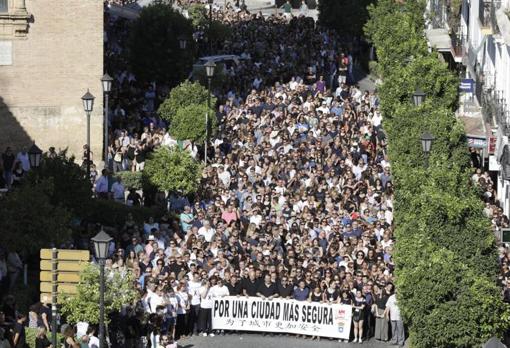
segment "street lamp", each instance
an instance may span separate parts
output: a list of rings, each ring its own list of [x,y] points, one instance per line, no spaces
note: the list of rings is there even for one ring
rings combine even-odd
[[[425,160],[425,168],[428,168],[428,159],[431,149],[432,142],[435,140],[434,136],[428,132],[424,132],[422,135],[420,141],[421,139],[422,150],[424,154]]]
[[[181,50],[185,50],[187,46],[187,37],[183,35],[181,35],[181,37],[180,35],[178,39],[179,43],[179,46]]]
[[[112,239],[108,234],[104,232],[102,227],[100,231],[96,236],[91,239],[94,244],[95,254],[100,266],[100,311],[99,334],[99,338],[100,348],[104,348],[104,340],[105,336],[104,333],[104,306],[105,284],[105,279],[104,275],[105,267],[105,261],[108,255],[109,245]]]
[[[425,93],[419,88],[414,92],[413,97],[413,101],[415,106],[419,106],[425,101],[426,97],[426,93]]]
[[[31,168],[35,168],[39,167],[43,151],[34,143],[29,150],[28,153],[30,165]]]
[[[109,132],[109,114],[108,116],[109,108],[109,94],[111,90],[113,79],[106,73],[101,79],[102,87],[105,100],[104,113],[105,111],[104,120],[104,156],[105,168],[109,168],[108,157]]]
[[[209,124],[209,111],[211,108],[211,86],[212,78],[213,78],[216,65],[213,61],[208,61],[205,65],[206,74],[208,81],[208,109],[206,113],[206,136],[204,146],[204,161],[206,165],[207,163],[207,151]]]
[[[209,30],[208,34],[209,48],[209,55],[212,55],[212,29],[211,31],[212,25],[212,9],[214,0],[208,0],[209,8]]]
[[[93,106],[95,97],[88,90],[82,98],[84,110],[87,116],[87,149],[86,158],[87,162],[86,166],[87,172],[87,180],[90,180],[90,117],[91,113],[93,110]]]

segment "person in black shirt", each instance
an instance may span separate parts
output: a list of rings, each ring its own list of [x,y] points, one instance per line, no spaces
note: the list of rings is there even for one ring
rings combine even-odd
[[[249,277],[244,280],[243,283],[243,294],[246,296],[257,296],[257,291],[259,286],[259,282],[257,278],[255,276],[255,271],[251,270],[249,273]]]
[[[27,315],[23,313],[19,313],[18,315],[17,313],[17,319],[14,328],[14,336],[13,340],[14,346],[16,348],[26,348],[27,346],[26,340],[25,323],[27,319]]]
[[[47,348],[51,346],[51,343],[47,337],[46,332],[46,328],[44,327],[39,327],[38,330],[35,341],[35,348]]]
[[[242,286],[241,282],[237,280],[237,275],[233,274],[232,273],[230,280],[230,282],[226,283],[226,285],[229,291],[229,294],[232,296],[237,296],[242,294],[243,287]]]
[[[289,299],[292,298],[293,290],[293,286],[288,280],[287,276],[283,276],[281,280],[277,286],[279,296],[283,298]]]
[[[265,298],[272,299],[279,296],[278,293],[277,285],[271,282],[271,278],[269,274],[264,275],[264,282],[259,285],[256,295],[265,299]]]

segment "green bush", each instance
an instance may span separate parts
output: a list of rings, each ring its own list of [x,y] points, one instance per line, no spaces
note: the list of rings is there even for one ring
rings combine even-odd
[[[142,176],[142,172],[121,171],[116,173],[115,176],[121,177],[123,185],[124,184],[125,189],[130,189],[141,190],[143,187]]]
[[[159,218],[164,215],[165,211],[162,207],[148,207],[128,206],[124,204],[110,200],[94,200],[89,206],[85,215],[87,221],[113,227],[123,227],[128,214],[132,214],[133,218],[138,224],[142,224],[143,222],[148,220],[149,217]]]
[[[181,108],[194,104],[203,105],[207,105],[208,101],[208,93],[207,89],[197,82],[191,82],[187,80],[178,86],[172,89],[166,99],[160,106],[158,110],[158,114],[162,118],[170,123],[172,122],[173,118]],[[216,105],[216,98],[211,95],[211,105]]]
[[[178,147],[174,147],[170,149],[167,147],[161,147],[151,154],[147,160],[144,172],[149,182],[161,191],[171,192],[179,192],[185,195],[195,193],[198,189],[201,178],[202,170],[202,165],[193,159],[187,151],[183,150]]]
[[[384,127],[387,134],[395,188],[394,214],[396,243],[394,258],[398,301],[405,321],[410,329],[410,347],[478,347],[492,336],[500,337],[510,323],[510,308],[503,301],[495,280],[498,269],[495,241],[489,220],[483,215],[483,207],[478,192],[470,186],[470,169],[465,131],[453,112],[457,105],[458,78],[438,58],[436,52],[429,52],[423,34],[425,1],[408,1],[381,0],[369,7],[370,19],[365,26],[365,33],[375,46],[378,58],[377,69],[384,79],[380,89],[381,107],[384,117]],[[430,131],[435,137],[427,168],[423,167],[424,161],[419,138],[424,131]],[[427,93],[427,101],[417,108],[412,104],[412,94],[419,87]]]
[[[215,111],[211,108],[210,110],[206,105],[192,104],[178,110],[169,129],[169,133],[178,140],[189,140],[198,143],[203,143],[206,139],[206,114],[208,114],[209,136],[210,137],[216,133],[217,125],[217,120]]]

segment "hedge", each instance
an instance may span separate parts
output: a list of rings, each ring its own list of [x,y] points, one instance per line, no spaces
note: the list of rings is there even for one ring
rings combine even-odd
[[[149,207],[137,206],[130,206],[110,200],[93,200],[89,205],[83,217],[89,221],[103,225],[113,227],[122,227],[126,220],[127,215],[131,213],[136,223],[141,224],[149,219],[149,217],[153,217],[156,219],[162,217],[165,213],[165,209],[158,206]]]
[[[457,106],[458,78],[438,59],[437,52],[429,52],[424,34],[425,1],[412,1],[379,0],[376,5],[369,6],[370,19],[365,26],[365,33],[376,49],[378,59],[377,70],[384,81],[379,92],[389,146],[388,153],[391,161],[395,187],[395,235],[397,240],[394,258],[398,302],[405,322],[409,329],[410,347],[470,347],[479,346],[493,336],[500,337],[510,323],[510,308],[502,301],[501,291],[496,284],[498,269],[496,245],[490,222],[483,213],[483,206],[478,193],[470,184],[471,169],[467,152],[466,136],[462,125],[455,117],[454,111]],[[428,167],[424,167],[424,159],[419,138],[424,131],[429,131],[435,136]],[[412,94],[418,87],[427,93],[427,100],[419,108],[412,104]]]

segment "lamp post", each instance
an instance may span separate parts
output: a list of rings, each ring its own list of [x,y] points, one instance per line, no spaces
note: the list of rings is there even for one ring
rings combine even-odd
[[[90,116],[93,109],[93,106],[95,97],[88,90],[82,98],[84,110],[87,116],[87,149],[86,158],[87,162],[86,166],[87,172],[87,180],[90,180]]]
[[[104,97],[105,98],[104,113],[104,156],[105,168],[109,168],[108,157],[109,133],[109,93],[111,92],[111,88],[113,80],[114,79],[106,73],[101,79]]]
[[[100,266],[100,307],[99,330],[99,340],[100,344],[99,348],[105,347],[104,315],[104,306],[105,284],[105,279],[104,275],[105,267],[105,261],[108,255],[109,245],[112,239],[108,234],[104,232],[102,227],[100,231],[96,236],[91,239],[94,244],[95,254]]]
[[[425,101],[426,97],[426,93],[424,93],[419,87],[413,94],[413,102],[415,106],[419,106]]]
[[[424,132],[422,135],[420,141],[421,139],[422,150],[424,154],[425,161],[424,165],[426,169],[429,167],[428,159],[431,149],[432,142],[435,140],[434,136],[428,132]]]
[[[211,86],[212,78],[213,78],[216,65],[213,61],[208,61],[205,65],[207,80],[208,78],[208,109],[206,113],[206,136],[204,144],[204,161],[206,165],[207,163],[207,148],[209,133],[209,111],[211,108]]]
[[[179,48],[182,50],[185,50],[187,47],[187,37],[183,35],[182,35],[178,37],[179,44]]]
[[[212,11],[213,1],[215,0],[208,0],[209,8],[209,30],[208,34],[209,48],[209,55],[212,55],[212,29],[211,31],[212,25]]]
[[[39,167],[43,151],[34,143],[29,150],[28,153],[30,165],[31,168],[35,168]]]

